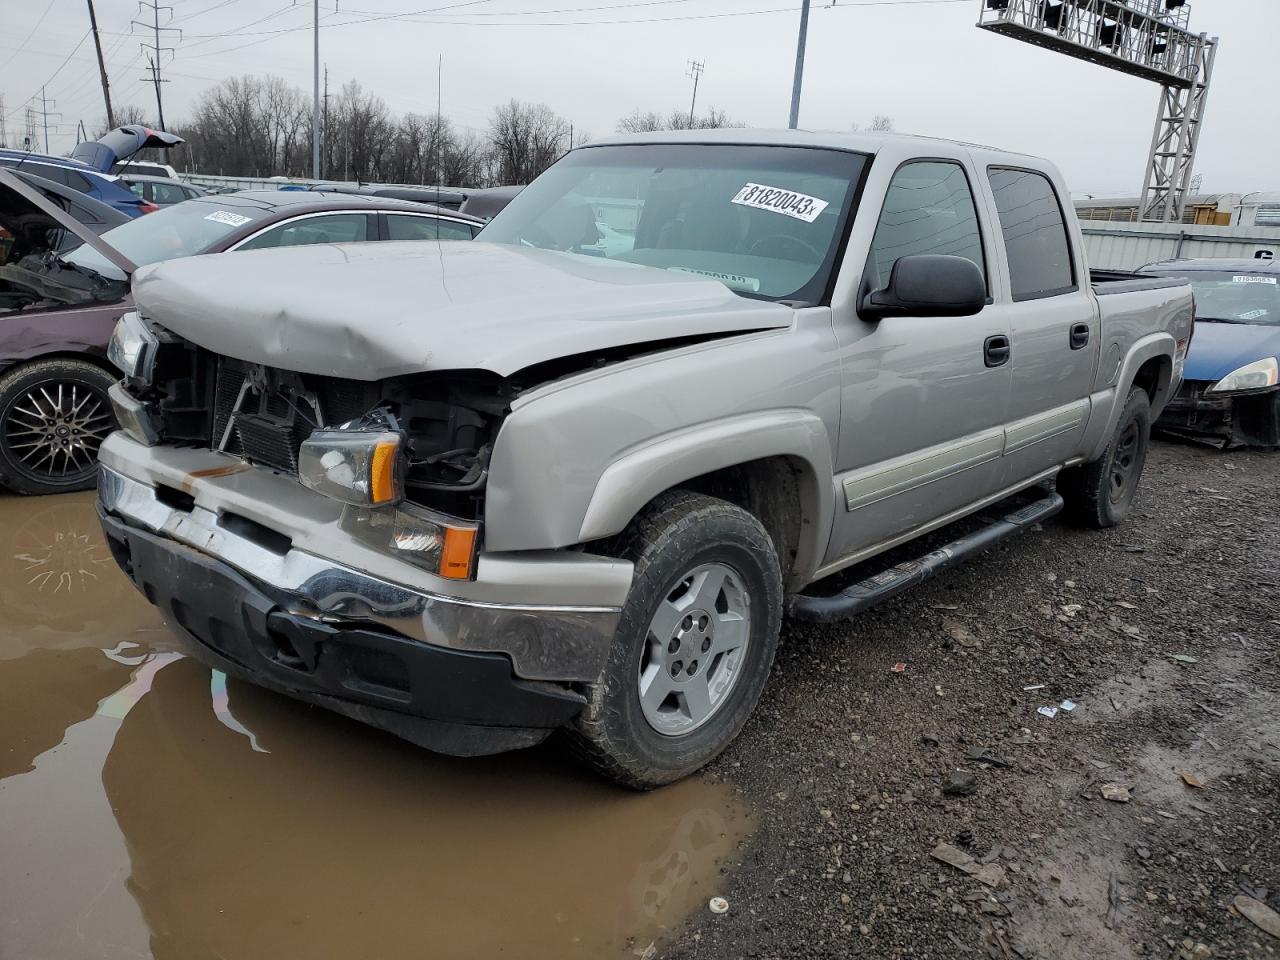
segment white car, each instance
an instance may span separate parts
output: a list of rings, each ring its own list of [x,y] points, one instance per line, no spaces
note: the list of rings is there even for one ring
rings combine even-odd
[[[127,160],[114,165],[112,169],[113,174],[128,176],[137,175],[163,177],[175,180],[180,179],[178,173],[171,165],[147,161]]]

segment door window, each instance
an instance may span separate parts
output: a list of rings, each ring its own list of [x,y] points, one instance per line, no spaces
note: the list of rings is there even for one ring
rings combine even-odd
[[[907,163],[896,172],[890,184],[873,241],[869,266],[874,274],[871,279],[876,290],[888,283],[893,264],[901,257],[926,254],[959,256],[971,260],[985,274],[985,261],[976,208],[964,169],[959,163],[929,160]]]
[[[368,240],[368,216],[362,213],[354,213],[302,218],[279,225],[255,237],[237,248],[243,250],[326,243],[362,242]]]
[[[173,204],[181,202],[188,198],[186,191],[180,186],[175,184],[151,183],[152,199],[158,204]]]
[[[1015,301],[1039,298],[1074,291],[1076,286],[1068,236],[1061,206],[1052,185],[1046,176],[1033,171],[1009,168],[990,168],[989,176],[998,209],[1009,266],[1012,296]]]
[[[472,238],[472,232],[468,224],[426,216],[387,214],[388,239],[392,240],[468,240]]]

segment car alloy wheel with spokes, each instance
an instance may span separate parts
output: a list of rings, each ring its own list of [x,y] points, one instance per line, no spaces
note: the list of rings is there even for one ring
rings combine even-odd
[[[649,626],[648,642],[638,670],[638,688],[644,717],[657,732],[677,737],[698,728],[716,713],[737,681],[750,635],[750,596],[743,585],[741,575],[723,563],[706,563],[688,572],[660,604]]]
[[[56,358],[13,370],[0,379],[0,481],[17,492],[29,494],[54,493],[91,487],[95,479],[99,448],[116,424],[107,391],[112,381],[110,374],[92,364],[78,360]]]

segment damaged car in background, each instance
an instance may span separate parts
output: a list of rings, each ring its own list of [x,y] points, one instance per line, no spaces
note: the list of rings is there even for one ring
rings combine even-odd
[[[1182,390],[1171,401],[1156,426],[1171,433],[1217,442],[1225,446],[1280,447],[1280,263],[1260,259],[1239,260],[1205,258],[1161,262],[1143,267],[1141,274],[1182,278],[1190,282],[1196,297],[1197,309],[1194,339],[1186,361],[1186,377]]]
[[[1067,507],[1079,523],[1106,528],[1130,513],[1145,461],[1151,422],[1179,385],[1193,318],[1191,288],[1180,279],[1089,274],[1065,186],[1053,165],[1021,155],[920,138],[728,130],[627,137],[575,149],[517,195],[472,243],[339,245],[187,259],[140,269],[133,282],[137,309],[118,323],[109,352],[125,378],[110,391],[122,429],[102,444],[98,512],[117,563],[161,611],[189,654],[229,674],[356,718],[435,750],[467,756],[529,746],[559,731],[575,754],[615,782],[642,789],[684,777],[720,753],[745,724],[766,683],[784,613],[822,621],[852,615]],[[979,524],[941,549],[877,568],[887,552],[966,516]]]
[[[197,197],[132,220],[62,186],[47,184],[21,171],[0,171],[0,486],[22,494],[46,494],[85,489],[95,484],[97,447],[115,425],[106,391],[117,377],[105,354],[114,323],[131,307],[129,280],[136,267],[197,254],[340,242],[360,242],[387,239],[470,239],[484,222],[460,213],[397,200],[316,193],[248,192],[232,197]]]

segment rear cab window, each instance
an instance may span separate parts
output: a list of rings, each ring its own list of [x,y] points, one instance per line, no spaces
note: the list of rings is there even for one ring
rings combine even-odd
[[[1060,201],[1050,179],[1041,172],[1020,168],[992,166],[988,168],[989,180],[996,202],[1009,268],[1012,299],[1016,302],[1054,296],[1076,291],[1078,287],[1067,228]]]

